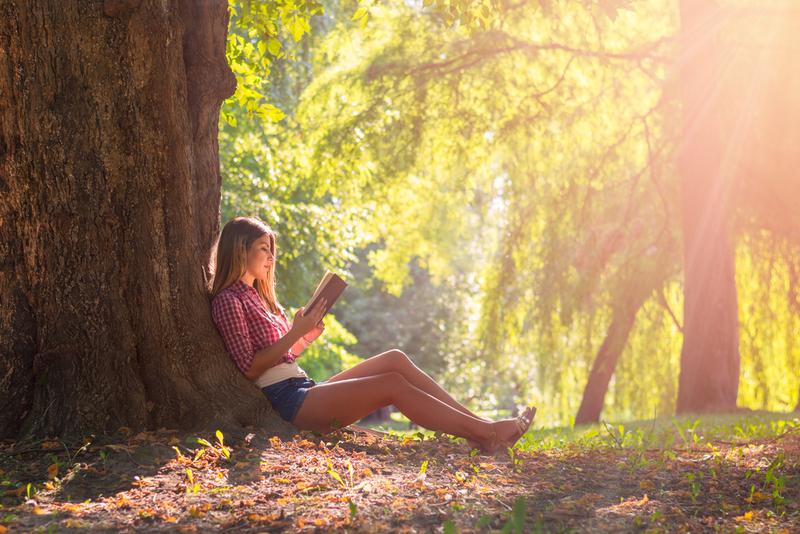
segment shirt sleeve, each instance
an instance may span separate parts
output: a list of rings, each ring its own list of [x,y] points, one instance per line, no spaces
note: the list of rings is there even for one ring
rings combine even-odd
[[[227,351],[240,370],[244,373],[250,369],[254,356],[254,352],[247,324],[242,302],[236,297],[232,295],[220,294],[214,300],[212,304],[212,318],[224,342]]]
[[[281,313],[277,320],[281,326],[273,325],[273,339],[270,344],[278,341],[282,337],[287,334],[290,328],[290,325],[285,313],[280,309]],[[298,356],[289,350],[285,353],[284,353],[278,363],[291,363],[295,361]]]

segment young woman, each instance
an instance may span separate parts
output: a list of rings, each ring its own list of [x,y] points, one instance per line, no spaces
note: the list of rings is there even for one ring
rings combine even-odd
[[[471,446],[491,455],[511,446],[527,431],[535,413],[535,407],[527,407],[519,417],[495,421],[478,417],[454,399],[400,350],[394,349],[376,355],[319,383],[310,378],[295,360],[324,330],[321,302],[309,310],[299,309],[290,323],[275,293],[276,234],[258,218],[236,217],[224,226],[217,244],[212,287],[212,316],[229,354],[244,375],[261,389],[279,415],[298,428],[325,434],[355,422],[380,407],[393,404],[413,422],[426,428],[465,438]]]

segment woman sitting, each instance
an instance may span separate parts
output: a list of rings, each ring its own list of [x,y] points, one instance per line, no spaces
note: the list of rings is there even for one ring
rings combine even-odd
[[[298,309],[290,323],[275,294],[276,235],[262,220],[249,217],[236,217],[224,226],[217,245],[215,270],[212,288],[212,317],[223,339],[227,351],[242,373],[259,387],[281,417],[298,428],[325,434],[353,423],[382,406],[393,405],[414,423],[423,427],[466,438],[471,445],[488,454],[507,450],[528,430],[535,413],[535,407],[527,407],[519,417],[494,421],[479,417],[455,400],[401,351],[394,349],[373,356],[319,383],[310,378],[295,360],[324,331],[323,314],[324,300],[320,300],[310,310]]]

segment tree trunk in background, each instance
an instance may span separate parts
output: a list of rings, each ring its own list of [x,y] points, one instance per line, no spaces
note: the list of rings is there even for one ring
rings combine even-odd
[[[800,391],[798,394],[798,402],[794,410],[796,412],[800,412]]]
[[[607,331],[606,336],[596,356],[585,388],[580,406],[575,419],[575,424],[587,424],[599,422],[609,384],[620,356],[625,348],[637,314],[656,286],[646,283],[653,279],[644,274],[630,278],[627,287],[623,290],[624,294],[615,300],[611,323]],[[663,278],[659,277],[660,283],[663,283]],[[662,264],[657,267],[663,267],[668,264]]]
[[[587,424],[599,422],[610,380],[613,374],[619,358],[625,347],[637,313],[644,301],[636,303],[630,302],[620,302],[614,311],[612,321],[607,331],[606,336],[596,356],[585,388],[580,406],[575,419],[575,424]]]
[[[207,288],[209,253],[219,228],[220,180],[216,126],[221,102],[235,90],[235,79],[224,59],[228,17],[226,0],[164,2],[135,0],[92,2],[0,0],[0,315],[0,438],[27,435],[73,435],[128,428],[183,427],[265,423],[282,426],[264,397],[234,367],[211,320]]]
[[[683,137],[678,156],[678,166],[681,177],[682,222],[684,245],[684,341],[682,346],[677,412],[722,411],[736,409],[740,362],[738,332],[738,309],[736,292],[730,203],[732,170],[724,166],[729,148],[723,140],[723,132],[720,126],[720,97],[722,81],[721,48],[718,32],[722,22],[718,6],[712,0],[681,0],[681,96],[683,104]]]

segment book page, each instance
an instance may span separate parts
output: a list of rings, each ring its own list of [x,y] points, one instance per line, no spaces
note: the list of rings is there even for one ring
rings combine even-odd
[[[318,285],[313,294],[307,303],[304,309],[309,309],[309,308],[316,298],[321,291],[322,291],[333,274],[331,270],[327,270],[325,274]]]

